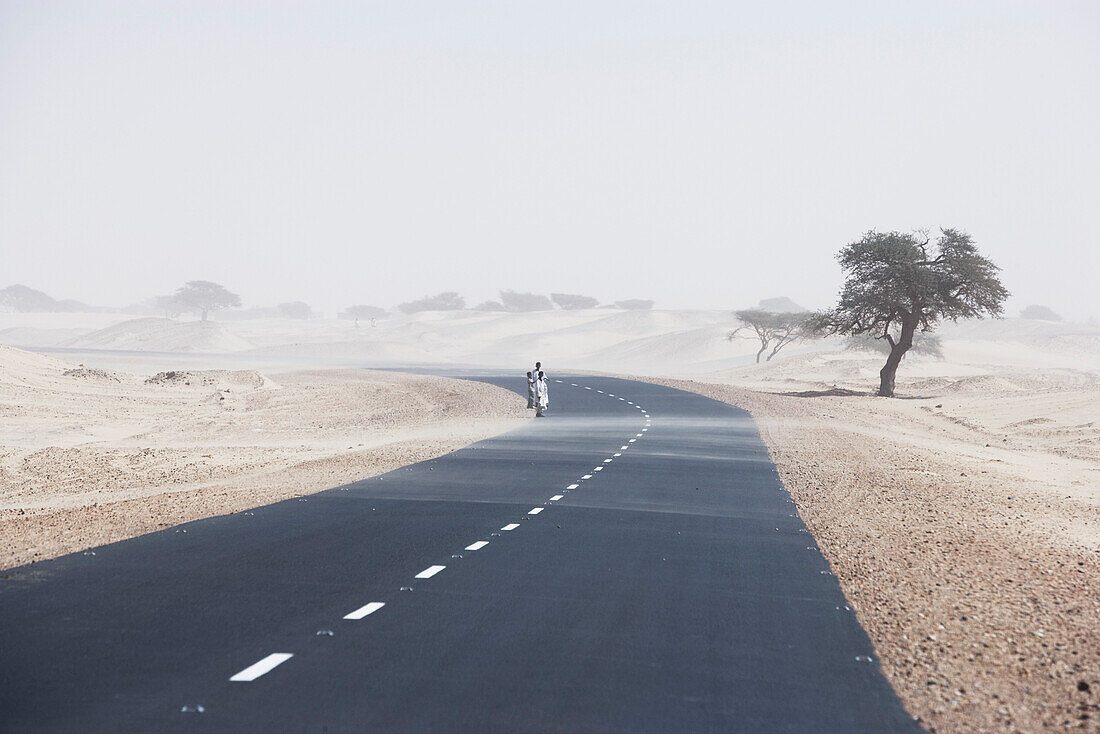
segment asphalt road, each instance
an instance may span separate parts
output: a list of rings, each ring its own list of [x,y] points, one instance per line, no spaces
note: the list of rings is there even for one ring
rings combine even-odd
[[[783,488],[750,419],[743,411],[688,393],[638,382],[592,377],[553,377],[550,415],[505,435],[390,474],[246,512],[213,518],[4,573],[0,585],[0,730],[5,732],[276,731],[856,732],[919,731],[880,672],[872,647]],[[523,378],[481,377],[524,392]]]

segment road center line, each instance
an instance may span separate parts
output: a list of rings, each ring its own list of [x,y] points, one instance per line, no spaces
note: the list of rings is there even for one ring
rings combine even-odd
[[[479,550],[487,545],[489,543],[486,541],[477,541],[466,547],[465,550],[471,551],[475,551]]]
[[[621,452],[615,452],[617,453],[613,454],[613,457],[619,457],[622,455]]]
[[[532,509],[526,514],[531,515],[536,515],[542,512],[545,508],[541,507],[536,507]]]
[[[572,490],[579,488],[579,484],[570,484],[572,485],[568,485],[567,489]]]
[[[372,602],[344,616],[344,619],[353,620],[359,620],[371,614],[384,606],[384,602]]]
[[[611,463],[613,459],[612,458],[608,458],[603,461],[604,464]]]
[[[604,467],[603,466],[599,466],[595,468],[594,469],[593,471],[597,472],[602,471]]]
[[[273,653],[241,671],[230,678],[230,681],[239,682],[250,682],[265,674],[292,657],[292,653]]]
[[[417,574],[414,578],[425,579],[430,578],[446,568],[446,566],[438,565],[433,565]]]
[[[520,527],[518,523],[511,523],[501,528],[502,531],[512,531]]]
[[[581,477],[582,480],[587,480],[592,478],[592,475],[590,474],[586,474]]]
[[[548,501],[552,502],[560,500],[564,498],[564,496],[559,494],[560,495],[555,495],[551,497]]]

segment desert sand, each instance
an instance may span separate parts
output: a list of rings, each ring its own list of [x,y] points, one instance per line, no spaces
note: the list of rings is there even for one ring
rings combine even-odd
[[[443,454],[515,426],[526,419],[525,401],[515,394],[486,384],[387,372],[308,370],[281,374],[272,379],[252,370],[173,371],[147,377],[80,366],[0,345],[0,567],[7,568],[103,544],[199,518],[238,511],[335,486]]]
[[[141,379],[92,371],[64,375],[66,364],[37,362],[21,388],[4,383],[3,538],[31,531],[37,545],[6,556],[11,564],[103,541],[95,532],[118,521],[116,512],[145,517],[135,533],[195,517],[289,496],[301,486],[327,487],[462,444],[521,419],[508,398],[486,387],[447,383],[456,420],[474,410],[476,431],[436,420],[440,388],[428,379],[336,369],[365,366],[435,365],[521,368],[537,357],[554,371],[581,370],[643,376],[714,397],[750,410],[790,493],[875,645],[883,668],[910,712],[932,731],[1030,731],[1076,727],[1096,730],[1100,717],[1100,435],[1100,327],[1010,318],[942,326],[944,360],[907,355],[898,374],[898,399],[872,398],[883,357],[828,340],[790,345],[771,362],[754,365],[755,343],[725,338],[734,321],[729,312],[592,310],[520,313],[441,312],[391,316],[378,322],[261,320],[207,324],[102,314],[0,314],[0,342],[21,345],[93,367],[151,374],[166,369],[223,370],[202,375],[211,384],[145,384]],[[401,405],[390,428],[368,425],[346,407],[351,394],[380,401],[380,416]],[[180,411],[204,438],[195,442],[166,419]],[[296,477],[274,496],[261,494],[271,477]],[[427,408],[391,398],[411,391],[429,403]],[[42,407],[27,399],[27,388],[51,394]],[[72,538],[52,550],[45,539],[66,531]],[[131,512],[126,503],[151,501],[156,509]]]

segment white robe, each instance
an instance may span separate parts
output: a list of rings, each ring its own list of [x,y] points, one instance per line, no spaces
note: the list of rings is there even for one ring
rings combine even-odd
[[[547,408],[549,403],[548,392],[548,380],[544,377],[537,380],[536,385],[537,402],[541,409]]]

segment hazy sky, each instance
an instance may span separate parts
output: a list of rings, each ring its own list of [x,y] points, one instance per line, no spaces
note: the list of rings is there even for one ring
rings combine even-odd
[[[390,3],[52,2],[0,3],[0,287],[17,282],[96,304],[124,304],[173,289],[187,279],[220,280],[254,306],[301,298],[327,311],[352,303],[392,304],[442,290],[458,290],[476,303],[502,289],[578,292],[608,300],[647,296],[667,307],[736,307],[783,293],[809,306],[828,306],[841,284],[834,253],[867,228],[964,227],[1003,269],[1013,313],[1028,303],[1045,303],[1071,317],[1100,316],[1100,2],[684,2],[479,2],[402,0]]]

